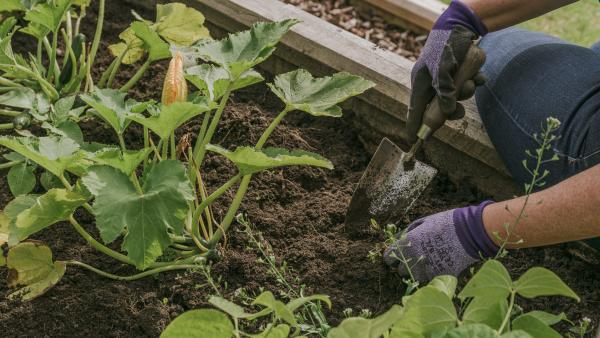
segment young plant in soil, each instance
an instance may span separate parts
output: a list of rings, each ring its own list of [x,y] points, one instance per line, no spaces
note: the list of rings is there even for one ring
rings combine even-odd
[[[285,103],[285,108],[271,122],[255,145],[227,149],[211,143],[232,91],[263,81],[263,77],[252,68],[264,61],[274,52],[276,44],[297,21],[287,20],[279,22],[255,24],[250,30],[231,35],[221,40],[203,39],[175,55],[171,62],[165,81],[161,103],[128,100],[123,89],[98,88],[79,96],[89,107],[88,112],[111,127],[119,140],[119,145],[89,143],[81,133],[49,128],[49,136],[0,137],[0,144],[43,168],[56,179],[45,194],[22,194],[11,201],[0,216],[0,239],[7,244],[7,251],[0,262],[9,268],[9,286],[22,287],[8,296],[26,300],[38,296],[58,282],[69,264],[82,267],[109,278],[128,281],[165,271],[196,268],[217,255],[218,246],[225,237],[239,209],[253,174],[276,167],[295,165],[308,165],[332,169],[332,163],[319,155],[304,151],[264,147],[271,134],[289,112],[296,110],[316,116],[340,117],[341,109],[337,104],[370,88],[374,84],[359,77],[344,73],[322,78],[314,78],[305,70],[298,70],[277,76],[269,87]],[[118,276],[77,260],[53,261],[50,248],[40,242],[30,241],[29,237],[54,224],[66,220],[92,247],[120,262],[134,266],[142,272],[129,276]],[[202,165],[207,151],[226,157],[238,168],[237,173],[221,186],[209,193],[202,178]],[[147,48],[148,58],[145,64],[156,60],[165,53],[160,29],[147,23],[135,22],[131,29]],[[175,130],[197,117],[202,121],[193,146],[175,137]],[[225,193],[235,188],[236,193],[224,217],[218,220],[210,207]],[[143,149],[132,149],[125,142],[125,135],[132,124],[137,124],[144,132]],[[79,211],[93,215],[101,240],[96,239],[79,223]],[[188,96],[184,76],[200,90]],[[184,71],[184,62],[206,61]],[[106,246],[118,240],[122,251]],[[122,61],[113,62],[113,72]]]

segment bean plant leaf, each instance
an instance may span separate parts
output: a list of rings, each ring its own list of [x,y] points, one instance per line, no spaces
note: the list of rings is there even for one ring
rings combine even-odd
[[[90,157],[90,159],[97,164],[110,166],[118,169],[128,176],[132,174],[135,170],[148,155],[153,150],[150,148],[146,148],[139,150],[126,150],[124,153],[121,149],[115,148],[105,148],[94,153]]]
[[[211,296],[209,299],[209,303],[231,316],[231,317],[239,319],[241,318],[245,318],[249,316],[242,307],[228,300],[221,297],[215,296]]]
[[[142,40],[144,44],[144,48],[149,52],[149,61],[156,61],[164,59],[171,57],[171,52],[169,46],[169,44],[162,40],[158,34],[153,30],[148,23],[140,21],[135,21],[131,26],[134,33],[138,38]]]
[[[288,32],[291,27],[299,22],[295,18],[282,21],[266,23],[262,22],[254,24],[251,29],[234,34],[230,34],[225,38],[221,40],[202,40],[195,45],[195,51],[201,59],[215,63],[225,68],[229,73],[230,79],[234,80],[240,77],[240,75],[267,59],[274,51],[276,45],[284,35]]]
[[[563,336],[543,322],[534,315],[529,314],[525,314],[515,318],[512,322],[512,330],[521,330],[526,332],[534,337],[555,338],[560,338]]]
[[[497,337],[496,331],[487,326],[483,324],[473,324],[469,325],[465,325],[458,327],[446,332],[441,338],[493,338]]]
[[[199,89],[206,96],[215,101],[221,98],[225,93],[231,82],[229,78],[229,74],[225,68],[210,64],[203,64],[198,66],[194,66],[186,69],[186,79]],[[263,81],[264,79],[261,74],[251,69],[239,75],[241,76],[231,85],[230,90],[234,91]]]
[[[387,312],[377,317],[370,319],[359,317],[355,317],[346,319],[337,327],[332,329],[328,334],[328,338],[379,338],[385,333],[389,331],[392,326],[402,317],[403,311],[401,306],[397,305],[393,305]],[[406,334],[401,337],[411,337]]]
[[[250,338],[289,338],[290,328],[288,325],[284,324],[275,325],[271,324],[268,324],[266,329],[262,332],[256,335],[250,335]]]
[[[49,31],[56,32],[59,28],[65,15],[71,6],[71,0],[56,0],[48,3],[41,3],[34,6],[31,10],[26,12],[25,16],[25,20],[31,24],[43,27]]]
[[[140,114],[132,114],[128,116],[128,118],[145,126],[157,134],[161,139],[165,140],[179,127],[193,118],[214,108],[214,103],[210,102],[210,103],[205,100],[203,103],[178,102],[168,105],[161,106],[160,112],[157,116],[146,117]]]
[[[126,116],[131,113],[125,100],[126,94],[114,89],[96,89],[90,94],[81,95],[81,99],[93,108],[97,114],[115,130],[118,134],[122,134],[130,123]]]
[[[501,325],[508,308],[508,300],[503,299],[496,303],[492,303],[485,298],[475,297],[469,304],[465,310],[462,317],[462,322],[465,324],[473,324],[480,323],[485,324],[494,329],[499,329]]]
[[[0,137],[0,145],[10,149],[16,152],[41,166],[56,176],[60,177],[68,167],[69,168],[75,162],[84,156],[78,151],[79,147],[75,142],[68,138],[46,137],[35,138],[21,137]]]
[[[8,299],[20,299],[24,301],[30,300],[43,294],[60,281],[66,270],[66,263],[58,261],[53,262],[51,249],[46,246],[39,243],[25,242],[11,248],[6,259],[6,264],[9,270],[7,281],[10,288],[22,287],[8,295]]]
[[[181,162],[172,160],[167,160],[154,165],[143,174],[141,186],[141,193],[137,191],[134,185],[126,174],[115,168],[107,166],[94,166],[89,169],[87,175],[82,178],[83,185],[96,197],[93,208],[101,238],[106,243],[113,242],[126,228],[127,232],[122,245],[139,270],[143,270],[153,263],[171,243],[168,230],[178,234],[183,230],[183,222],[188,210],[188,201],[193,200],[193,193],[186,175],[185,168]]]
[[[426,335],[436,331],[446,330],[455,326],[457,322],[457,316],[455,308],[447,294],[431,286],[427,286],[420,289],[411,296],[406,302],[404,313],[401,319],[394,325],[399,329],[420,333]]]
[[[470,297],[482,297],[494,301],[498,301],[507,297],[512,289],[512,281],[505,267],[499,262],[495,260],[490,260],[486,262],[467,284],[459,294],[459,298],[464,299]]]
[[[335,74],[331,77],[315,78],[306,70],[301,69],[283,74],[277,76],[272,84],[268,84],[271,89],[286,105],[289,109],[300,110],[315,116],[323,116],[340,117],[342,114],[342,110],[337,104],[342,102],[349,98],[360,94],[374,86],[374,83],[357,76],[344,72]]]
[[[513,284],[518,294],[526,298],[533,298],[541,296],[552,296],[559,295],[569,297],[579,301],[580,299],[575,292],[566,285],[556,274],[549,270],[541,267],[533,267],[526,272]]]
[[[34,174],[34,167],[24,162],[11,167],[7,175],[7,180],[11,193],[15,196],[26,194],[30,193],[34,188],[36,184],[36,178]]]
[[[211,309],[201,309],[188,311],[179,316],[169,324],[159,337],[162,338],[202,338],[206,337],[217,338],[231,338],[234,334],[234,327],[227,315],[217,310]]]
[[[58,188],[62,187],[62,184],[58,178],[58,177],[47,171],[44,171],[40,176],[40,183],[42,186],[46,191],[54,188]]]
[[[453,298],[456,290],[457,282],[456,277],[448,275],[441,275],[443,276],[438,276],[431,280],[428,285],[435,288],[444,293],[451,299]]]
[[[527,313],[526,314],[526,315],[535,317],[535,318],[539,320],[543,323],[550,326],[559,323],[559,322],[564,320],[568,320],[567,315],[566,317],[565,313],[561,313],[557,315],[543,311],[535,310]]]
[[[162,5],[158,3],[156,22],[152,27],[158,34],[168,42],[180,46],[189,46],[201,39],[210,38],[209,30],[204,26],[205,18],[203,14],[195,9],[186,6],[180,3],[171,3]]]
[[[283,302],[276,300],[272,293],[269,291],[265,291],[258,296],[252,303],[254,305],[261,305],[266,307],[273,311],[276,317],[281,319],[293,326],[297,325],[297,322],[293,313]]]
[[[306,304],[317,301],[320,301],[326,304],[329,308],[333,307],[330,299],[329,296],[325,295],[320,295],[316,294],[318,295],[312,295],[310,296],[297,298],[292,300],[286,305],[290,311],[294,312],[295,311],[300,307]]]
[[[500,338],[535,338],[528,333],[522,330],[513,330],[513,331],[505,333],[500,336]]]
[[[14,235],[15,241],[21,241],[33,234],[46,228],[58,222],[67,220],[72,213],[87,201],[87,198],[75,192],[71,192],[65,189],[50,189],[47,193],[36,198],[35,203],[29,208],[19,213],[14,222],[11,224],[10,231],[11,239]]]
[[[329,169],[333,169],[333,164],[328,160],[314,153],[298,150],[291,151],[279,148],[266,148],[262,150],[257,150],[251,147],[239,147],[234,151],[230,151],[219,146],[208,144],[206,149],[224,156],[236,164],[241,174],[245,175],[254,173],[277,167],[296,165],[307,165],[321,167]]]

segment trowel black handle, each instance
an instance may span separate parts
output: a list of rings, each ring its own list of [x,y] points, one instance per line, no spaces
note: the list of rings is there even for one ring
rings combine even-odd
[[[465,82],[474,78],[477,74],[485,61],[485,53],[474,43],[473,43],[466,54],[465,59],[457,71],[454,77],[454,84],[457,92],[459,94]],[[447,119],[447,115],[440,109],[439,99],[436,95],[425,111],[423,118],[423,123],[418,133],[418,137],[423,140],[427,139],[427,138],[444,125]]]

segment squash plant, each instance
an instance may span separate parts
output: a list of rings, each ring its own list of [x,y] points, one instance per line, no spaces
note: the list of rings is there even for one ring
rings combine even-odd
[[[460,292],[456,295],[457,279],[452,276],[439,276],[413,294],[402,299],[402,304],[392,306],[387,312],[374,318],[353,317],[345,319],[339,326],[329,331],[327,338],[434,338],[535,338],[539,337],[558,338],[563,337],[550,326],[567,319],[564,313],[554,314],[536,310],[527,312],[518,311],[516,303],[517,295],[529,299],[538,297],[559,295],[572,298],[579,301],[579,297],[552,272],[540,267],[531,268],[518,279],[513,281],[504,266],[496,260],[488,260]],[[218,309],[201,309],[189,311],[179,316],[166,328],[161,337],[206,337],[206,332],[216,332],[210,337],[279,337],[298,336],[299,332],[291,332],[289,327],[294,327],[293,306],[297,301],[293,300],[287,305],[279,304],[279,314],[270,297],[267,309],[254,314],[246,314],[241,307],[214,296],[209,302]],[[239,319],[252,320],[259,316],[275,312],[276,316],[263,332],[255,336],[241,332],[238,327]],[[253,303],[267,306],[267,302],[258,301],[264,298],[263,294]],[[234,321],[234,326],[223,312],[227,313]],[[320,294],[316,299],[324,301],[329,304]]]
[[[45,194],[21,194],[7,205],[0,217],[0,240],[7,241],[8,249],[3,261],[9,268],[9,285],[22,287],[8,296],[27,300],[37,296],[58,282],[69,265],[79,266],[116,280],[133,280],[164,271],[194,268],[217,255],[218,246],[234,220],[253,174],[280,166],[303,165],[332,168],[332,163],[319,155],[304,151],[264,147],[271,134],[290,111],[299,110],[315,116],[340,117],[342,111],[337,104],[372,87],[373,83],[344,72],[322,78],[314,78],[304,69],[278,75],[268,87],[284,102],[285,107],[272,121],[255,145],[227,149],[211,143],[232,91],[263,81],[263,77],[252,68],[267,59],[274,51],[276,44],[297,21],[285,20],[280,22],[254,24],[250,29],[219,40],[204,39],[175,53],[166,76],[162,102],[139,102],[127,97],[123,89],[95,87],[91,92],[78,95],[89,108],[88,114],[95,116],[111,127],[119,140],[118,146],[87,142],[75,124],[72,129],[48,128],[48,136],[0,137],[0,144],[32,163],[44,168],[56,180]],[[78,260],[54,261],[47,245],[27,239],[32,235],[61,221],[67,221],[91,246],[118,261],[135,266],[140,272],[130,276],[117,276]],[[208,151],[226,157],[238,168],[237,173],[221,186],[209,193],[202,179],[202,163]],[[154,61],[163,51],[160,25],[138,21],[131,28],[147,47],[149,57],[145,63]],[[178,146],[175,130],[195,118],[200,118],[200,130],[193,145]],[[238,190],[223,219],[217,219],[211,211],[211,205],[226,192],[234,188]],[[144,130],[144,147],[132,150],[124,141],[124,136],[133,124]],[[101,239],[94,238],[79,222],[79,211],[93,215]],[[114,63],[113,70],[125,59],[129,49],[124,49]],[[199,89],[187,96],[185,79]],[[106,245],[121,241],[121,250],[114,250]],[[190,62],[196,64],[184,70],[184,65]]]

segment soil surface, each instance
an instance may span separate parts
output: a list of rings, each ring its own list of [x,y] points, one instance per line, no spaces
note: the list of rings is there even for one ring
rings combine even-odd
[[[338,324],[343,318],[342,310],[352,308],[357,315],[364,308],[377,315],[400,301],[404,291],[399,278],[379,261],[372,263],[366,255],[383,240],[381,233],[368,233],[360,238],[348,237],[343,228],[344,215],[353,190],[369,160],[351,124],[352,113],[347,111],[341,119],[314,118],[305,114],[292,113],[274,133],[268,145],[305,149],[322,154],[336,165],[332,171],[310,168],[289,168],[256,175],[244,201],[242,210],[271,246],[278,263],[287,262],[288,278],[296,289],[305,288],[305,294],[318,293],[331,295],[334,310],[327,313],[330,324]],[[2,337],[156,337],[173,318],[187,310],[207,305],[207,298],[216,292],[202,272],[168,273],[133,282],[116,282],[70,266],[60,283],[44,295],[28,303],[9,302],[3,296],[0,300],[0,331]],[[526,309],[541,309],[556,313],[564,311],[574,322],[585,316],[595,319],[600,310],[600,270],[569,254],[568,246],[557,246],[552,248],[514,251],[505,261],[514,278],[534,265],[552,269],[582,297],[581,303],[562,298],[543,298],[533,301],[520,300]],[[211,267],[214,286],[226,297],[242,302],[244,294],[256,295],[264,289],[280,291],[282,287],[259,261],[259,256],[238,224],[234,224],[228,236],[222,259]],[[215,138],[215,143],[228,147],[253,144],[282,107],[263,85],[234,94]],[[35,238],[47,242],[58,260],[77,259],[116,274],[127,275],[135,272],[132,268],[116,262],[94,250],[67,224],[58,224],[38,234]],[[486,198],[468,185],[455,185],[440,175],[404,221],[456,207],[472,204]],[[110,0],[104,37],[113,42],[131,19],[130,6],[116,0]],[[205,163],[205,180],[211,191],[227,180],[235,172],[224,158],[210,156]],[[161,63],[153,65],[133,94],[137,98],[160,98],[161,80],[167,65]],[[83,124],[87,140],[116,141],[110,129],[96,122]],[[4,207],[11,198],[3,171],[0,175],[0,207]],[[82,211],[76,217],[97,237],[92,218]],[[231,190],[215,209],[216,217],[221,217],[233,195]],[[140,130],[131,128],[126,141],[133,146],[140,145]],[[198,122],[194,121],[184,128],[179,138],[198,131]],[[112,60],[101,47],[100,64],[105,68]],[[135,66],[117,76],[121,84],[128,79]],[[145,17],[151,18],[155,15],[142,8],[132,8]],[[0,293],[5,296],[10,290],[2,283]],[[94,9],[86,22],[95,22]],[[6,278],[6,269],[0,269],[0,279]],[[569,328],[561,325],[561,332]],[[85,28],[91,34],[91,25]]]
[[[383,18],[367,8],[358,8],[353,5],[351,0],[280,0],[296,6],[312,14],[355,34],[372,42],[381,48],[389,50],[401,55],[413,61],[418,57],[426,39],[426,35],[416,33],[388,22]]]

